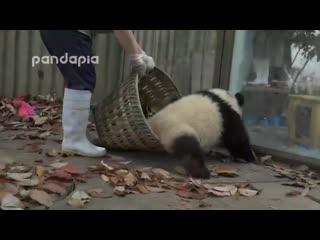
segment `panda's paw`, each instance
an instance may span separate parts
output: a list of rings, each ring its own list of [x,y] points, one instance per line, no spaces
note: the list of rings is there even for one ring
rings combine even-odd
[[[194,178],[209,179],[211,175],[209,170],[204,166],[202,167],[195,168],[193,169],[189,169],[189,174]]]

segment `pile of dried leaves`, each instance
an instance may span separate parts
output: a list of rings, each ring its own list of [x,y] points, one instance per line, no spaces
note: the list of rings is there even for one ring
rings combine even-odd
[[[165,170],[158,168],[152,168],[150,167],[132,170],[128,166],[128,162],[120,162],[108,165],[103,162],[97,166],[90,167],[91,172],[95,172],[100,174],[102,180],[110,184],[114,189],[114,194],[120,196],[124,196],[128,194],[133,194],[140,193],[144,194],[149,193],[160,193],[169,190],[175,190],[177,195],[183,198],[196,199],[203,199],[211,196],[220,197],[232,197],[237,200],[240,196],[251,197],[257,195],[260,191],[256,189],[251,185],[246,183],[233,185],[231,184],[214,184],[204,183],[200,180],[188,179],[172,174]],[[233,177],[238,176],[238,173],[232,168],[224,166],[214,167],[211,175],[217,177],[221,176],[228,177]]]
[[[46,96],[36,96],[32,97],[30,96],[22,97],[18,99],[2,98],[0,101],[0,122],[1,126],[0,131],[11,130],[39,130],[39,133],[43,135],[40,138],[45,139],[48,131],[55,133],[60,133],[60,130],[55,129],[55,124],[60,123],[62,111],[62,106],[61,101],[49,95]],[[24,111],[24,114],[21,113],[21,107],[26,107],[19,104],[13,104],[17,101],[26,105],[33,109],[32,113]],[[26,138],[29,136],[21,136]],[[14,136],[12,139],[16,139]],[[30,138],[32,139],[32,135]]]
[[[61,197],[65,197],[73,191],[77,182],[85,182],[87,177],[85,173],[80,172],[69,164],[58,160],[51,163],[53,164],[32,166],[7,164],[8,165],[0,165],[0,205],[2,210],[13,210],[26,209],[42,205],[48,207],[52,207],[54,199]]]
[[[287,193],[287,196],[306,196],[308,193],[310,189],[317,187],[320,183],[320,174],[310,170],[307,166],[303,165],[302,165],[296,168],[291,169],[280,166],[273,163],[268,163],[266,167],[274,171],[275,173],[274,177],[292,180],[290,182],[286,183],[282,183],[282,185],[296,187],[304,189],[301,191],[294,191]]]

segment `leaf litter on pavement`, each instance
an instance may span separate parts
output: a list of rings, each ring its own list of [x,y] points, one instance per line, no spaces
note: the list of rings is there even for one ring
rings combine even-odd
[[[36,160],[36,166],[10,166],[0,165],[0,186],[5,188],[0,188],[1,209],[10,210],[26,209],[32,206],[42,205],[48,208],[53,205],[52,195],[66,196],[67,204],[79,208],[85,207],[92,198],[106,198],[112,196],[99,188],[82,191],[74,189],[77,183],[85,182],[89,174],[100,174],[102,182],[113,187],[113,194],[123,198],[128,194],[159,194],[171,190],[176,191],[176,195],[184,199],[191,199],[202,200],[209,197],[231,197],[236,200],[242,197],[253,197],[259,194],[262,190],[255,189],[251,184],[245,183],[232,184],[208,183],[197,179],[187,178],[184,169],[180,167],[175,169],[179,176],[166,170],[159,168],[146,167],[138,169],[129,168],[130,161],[121,157],[112,157],[106,160],[114,161],[114,163],[106,163],[102,161],[96,166],[89,167],[87,172],[82,172],[68,163],[57,159],[58,156],[67,157],[57,150],[52,149],[44,153],[52,163],[48,165],[42,164],[42,160]],[[50,95],[45,96],[25,97],[20,98],[34,108],[34,114],[30,116],[19,116],[19,106],[14,105],[12,99],[4,98],[0,99],[0,131],[15,130],[31,131],[21,134],[12,134],[4,138],[8,140],[30,139],[39,141],[22,148],[27,152],[43,154],[40,145],[52,135],[58,135],[62,133],[61,121],[62,107],[61,102]],[[271,155],[259,158],[261,163],[275,171],[278,176],[297,181],[291,186],[299,186],[305,190],[300,191],[300,196],[306,195],[309,188],[320,183],[320,177],[305,167],[298,168],[294,170],[286,169],[273,164]],[[218,165],[211,169],[211,176],[216,178],[220,177],[235,178],[240,176],[238,171],[226,165]],[[94,124],[90,123],[89,130],[95,130]]]

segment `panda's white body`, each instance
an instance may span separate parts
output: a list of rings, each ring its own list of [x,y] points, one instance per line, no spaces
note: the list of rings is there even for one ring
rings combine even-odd
[[[181,98],[170,104],[147,120],[153,132],[159,137],[161,143],[166,151],[172,154],[182,161],[187,172],[192,176],[198,178],[210,178],[210,172],[205,166],[205,159],[204,154],[210,151],[217,144],[222,143],[229,151],[234,158],[241,158],[247,161],[253,161],[254,157],[251,150],[249,138],[242,120],[242,106],[244,102],[243,96],[239,93],[232,95],[224,89],[211,89],[188,95]]]
[[[192,94],[182,98],[166,107],[149,119],[148,122],[153,131],[159,138],[166,151],[172,154],[173,150],[172,147],[175,140],[179,137],[185,135],[190,135],[195,137],[199,141],[201,148],[205,152],[209,152],[220,140],[223,128],[223,118],[217,103],[212,101],[206,96],[198,94]],[[225,91],[221,89],[211,89],[210,91],[218,96],[227,103],[240,115],[242,114],[241,109],[237,103],[236,98]]]

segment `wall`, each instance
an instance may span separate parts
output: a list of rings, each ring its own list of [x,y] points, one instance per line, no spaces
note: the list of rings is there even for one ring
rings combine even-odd
[[[221,47],[217,40],[219,31],[211,30],[137,30],[135,33],[139,42],[147,52],[153,56],[158,66],[164,70],[170,75],[181,91],[184,94],[205,88],[215,86],[217,81],[214,76],[217,63],[216,60],[221,58],[216,56],[217,48]],[[40,64],[33,68],[31,62],[32,56],[43,56],[48,54],[44,46],[41,41],[38,30],[0,30],[0,96],[19,96],[27,94],[37,95],[38,94],[48,94],[55,91],[59,97],[63,96],[63,78],[55,65],[46,65]],[[94,46],[95,54],[99,56],[99,65],[96,66],[97,76],[97,87],[94,96],[94,101],[98,101],[108,94],[127,78],[129,73],[128,60],[122,48],[120,47],[113,34],[99,34],[94,40]]]

